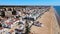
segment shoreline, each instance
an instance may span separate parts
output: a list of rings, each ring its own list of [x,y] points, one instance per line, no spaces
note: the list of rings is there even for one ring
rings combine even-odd
[[[55,12],[55,15],[57,20],[60,28],[60,16],[58,14],[56,10],[54,11]],[[55,8],[54,8],[55,9]]]
[[[49,11],[45,13],[43,13],[45,14],[40,17],[42,18],[38,18],[37,21],[38,21],[44,25],[43,27],[38,27],[33,25],[31,28],[31,32],[34,34],[41,34],[39,33],[44,34],[55,34],[56,33],[57,34],[59,31],[59,27],[56,16],[55,15],[55,11],[53,7],[51,7]]]

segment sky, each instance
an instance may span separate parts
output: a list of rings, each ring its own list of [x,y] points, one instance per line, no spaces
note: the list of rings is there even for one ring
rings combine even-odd
[[[60,0],[0,0],[0,5],[60,5]]]

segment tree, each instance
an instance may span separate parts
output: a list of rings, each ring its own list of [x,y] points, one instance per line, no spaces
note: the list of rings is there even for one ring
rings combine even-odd
[[[28,20],[26,20],[26,30],[25,34],[29,34],[30,32],[30,30]]]
[[[0,27],[2,27],[2,24],[0,22]]]

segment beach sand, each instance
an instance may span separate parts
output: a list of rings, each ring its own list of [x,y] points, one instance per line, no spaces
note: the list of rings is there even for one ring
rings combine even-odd
[[[53,7],[51,7],[49,11],[45,12],[41,17],[40,19],[40,17],[36,20],[38,21],[44,25],[45,26],[39,27],[32,25],[31,29],[31,33],[36,34],[59,34],[59,27],[55,14]]]

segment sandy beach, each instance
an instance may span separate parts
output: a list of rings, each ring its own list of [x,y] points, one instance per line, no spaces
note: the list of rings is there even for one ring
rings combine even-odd
[[[34,24],[31,28],[31,32],[34,34],[59,34],[59,26],[56,18],[55,13],[52,7],[51,7],[49,11],[45,12],[41,17],[40,19],[40,17],[36,20],[39,21],[41,24],[42,22],[44,26],[40,27],[34,26]]]

